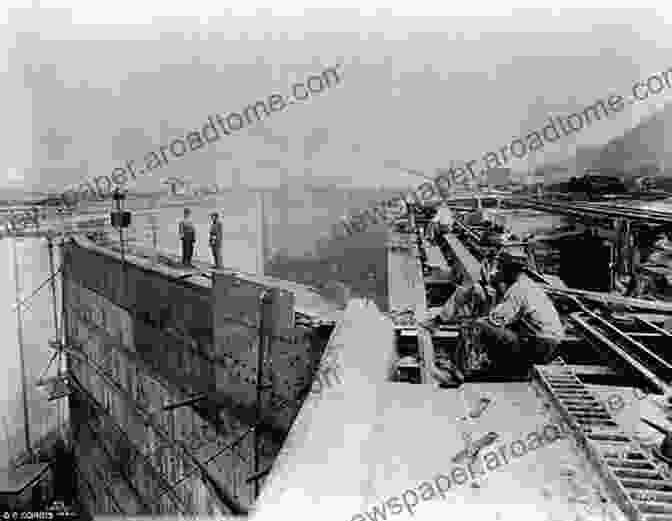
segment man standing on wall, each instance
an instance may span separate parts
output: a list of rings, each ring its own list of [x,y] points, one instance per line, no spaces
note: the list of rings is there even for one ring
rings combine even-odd
[[[216,269],[221,269],[222,267],[221,251],[222,247],[222,238],[223,234],[222,225],[218,218],[218,214],[215,212],[211,214],[211,223],[209,235],[209,241]]]
[[[196,239],[194,226],[190,219],[191,213],[190,209],[186,208],[184,211],[184,219],[179,224],[179,233],[182,244],[182,263],[186,266],[193,267],[192,260],[194,249],[194,244]]]

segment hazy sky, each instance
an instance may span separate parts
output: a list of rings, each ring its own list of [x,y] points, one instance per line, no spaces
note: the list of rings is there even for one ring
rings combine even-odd
[[[171,4],[159,3],[153,10],[136,1],[116,3],[116,9],[93,2],[71,9],[37,8],[10,9],[1,19],[0,40],[8,51],[0,63],[3,112],[0,184],[58,188],[91,176],[108,174],[127,159],[136,158],[204,123],[209,114],[234,111],[274,93],[287,93],[291,84],[334,64],[341,64],[342,83],[300,105],[294,105],[203,150],[189,153],[136,186],[143,189],[159,187],[161,178],[178,175],[202,182],[229,184],[236,171],[247,185],[276,185],[282,177],[348,178],[355,184],[407,185],[417,180],[385,166],[392,161],[431,173],[455,160],[470,160],[509,143],[514,137],[544,126],[548,116],[566,114],[614,93],[627,94],[635,81],[672,67],[669,9],[614,10],[514,9],[471,6],[472,13],[436,12],[431,16],[414,16],[399,9],[339,9],[264,11],[228,11],[185,1],[181,13]],[[626,109],[611,122],[603,121],[530,157],[530,165],[572,156],[576,144],[600,144],[619,134],[672,97],[672,91]],[[511,165],[525,170],[527,162]],[[45,136],[58,136],[47,145]]]

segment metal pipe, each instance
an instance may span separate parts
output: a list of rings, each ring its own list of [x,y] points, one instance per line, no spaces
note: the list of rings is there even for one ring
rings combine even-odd
[[[33,461],[33,456],[30,438],[29,417],[27,393],[23,340],[22,313],[22,309],[20,305],[20,294],[21,290],[20,285],[19,267],[16,243],[18,239],[14,238],[11,242],[13,255],[16,299],[17,309],[16,307],[17,317],[17,336],[19,352],[22,390],[22,397],[24,417],[24,425],[26,449],[31,462]]]
[[[65,277],[66,277],[65,262],[64,263],[66,246],[65,237],[61,235],[61,240],[59,245],[61,256],[61,261],[62,265],[61,270],[61,294],[62,298],[61,317],[61,323],[62,325],[60,342],[61,350],[68,341],[67,334],[68,315],[67,312],[66,282]],[[62,440],[67,444],[73,440],[69,439],[72,431],[66,427],[66,431],[67,437],[63,435]],[[68,373],[68,383],[70,386],[71,380],[69,370],[69,361],[66,354],[65,360],[66,370]]]
[[[54,263],[53,241],[51,236],[47,236],[48,245],[50,272],[50,282],[52,297],[52,306],[54,318],[55,337],[60,345],[61,338],[59,333],[58,312],[58,304],[56,290],[56,275]],[[59,399],[56,404],[57,412],[57,428],[59,435],[59,439],[61,436],[61,409],[62,405]],[[57,373],[59,377],[62,370],[62,350],[59,346],[58,352]]]

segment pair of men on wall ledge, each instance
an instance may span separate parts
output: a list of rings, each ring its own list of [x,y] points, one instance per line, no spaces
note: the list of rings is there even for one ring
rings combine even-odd
[[[195,228],[191,220],[191,209],[184,209],[184,217],[179,224],[179,235],[182,246],[182,264],[188,267],[193,267],[192,261],[194,252],[194,247],[196,240],[196,233]],[[214,262],[214,268],[218,269],[222,268],[222,254],[221,256],[223,237],[223,233],[222,224],[217,213],[214,212],[210,214],[211,222],[209,233],[209,244],[212,254]]]

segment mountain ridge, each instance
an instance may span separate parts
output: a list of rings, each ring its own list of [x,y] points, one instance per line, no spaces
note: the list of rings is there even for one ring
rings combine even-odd
[[[668,134],[672,136],[672,103],[668,103],[660,110],[644,119],[621,135],[610,140],[605,144],[601,146],[579,147],[575,155],[565,160],[553,163],[542,167],[545,172],[554,169],[565,169],[569,172],[565,175],[553,176],[552,180],[557,182],[575,175],[581,176],[587,169],[597,169],[627,178],[649,175],[672,177],[672,147],[666,151],[665,142],[665,129],[668,128]]]

